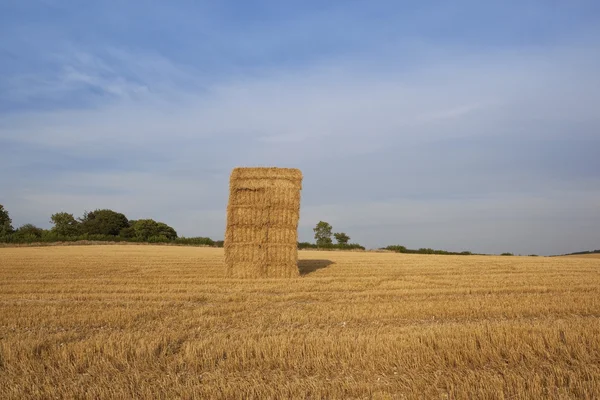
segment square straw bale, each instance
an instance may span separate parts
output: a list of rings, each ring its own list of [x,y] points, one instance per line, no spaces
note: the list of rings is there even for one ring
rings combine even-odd
[[[298,276],[297,255],[298,226],[300,206],[300,193],[302,181],[302,173],[298,169],[278,168],[236,168],[232,171],[230,179],[230,192],[227,210],[227,225],[224,245],[227,276],[236,278],[285,278]]]

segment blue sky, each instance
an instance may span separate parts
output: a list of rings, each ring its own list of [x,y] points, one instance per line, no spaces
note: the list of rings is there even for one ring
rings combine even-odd
[[[9,1],[0,2],[0,201],[10,212],[15,225],[30,223],[49,228],[49,215],[62,210],[80,215],[86,210],[111,207],[133,219],[149,217],[171,224],[181,235],[223,237],[229,173],[236,166],[276,166],[301,168],[305,176],[299,233],[301,240],[312,240],[312,227],[322,219],[369,247],[397,244],[458,250],[550,254],[600,248],[600,74],[600,4],[596,1],[424,1],[420,2],[374,1],[121,2]]]

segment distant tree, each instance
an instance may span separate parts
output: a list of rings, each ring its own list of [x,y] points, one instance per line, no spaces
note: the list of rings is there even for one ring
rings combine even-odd
[[[18,228],[14,233],[14,235],[20,238],[31,239],[36,239],[41,238],[44,233],[44,230],[32,224],[25,224]]]
[[[409,251],[405,246],[399,245],[391,245],[384,248],[385,250],[389,250],[394,251],[400,253],[408,253]]]
[[[178,237],[177,233],[174,228],[171,227],[164,223],[160,222],[157,223],[158,227],[158,230],[159,236],[163,236],[170,240],[176,239]]]
[[[141,219],[135,221],[131,226],[134,232],[134,237],[140,240],[144,241],[153,236],[157,236],[158,229],[156,225],[157,225],[155,221],[150,219]]]
[[[80,218],[81,233],[93,234],[118,236],[122,229],[129,227],[129,222],[125,215],[108,209],[101,209],[90,212],[86,212],[82,218]]]
[[[320,221],[313,230],[315,233],[314,237],[316,241],[317,246],[325,246],[333,244],[331,239],[332,233],[332,227],[328,222]]]
[[[3,205],[0,204],[0,236],[4,236],[13,233],[14,230],[12,225],[12,221],[7,210],[5,210]]]
[[[119,236],[126,239],[131,239],[135,238],[135,230],[133,227],[136,221],[128,221],[130,222],[130,226],[121,229],[120,233],[119,231]]]
[[[59,212],[51,215],[51,222],[55,225],[51,229],[52,232],[57,234],[61,236],[77,236],[80,232],[80,224],[73,215],[65,212]]]
[[[513,256],[514,254],[509,252],[505,252],[500,255],[504,256]]]
[[[157,238],[162,237],[168,240],[172,240],[177,238],[177,234],[175,230],[171,227],[161,222],[157,222],[151,219],[142,219],[140,220],[136,220],[131,226],[133,229],[134,237],[140,240],[145,241],[151,238]]]
[[[346,234],[342,232],[340,233],[334,233],[333,235],[335,238],[338,244],[339,245],[343,245],[341,246],[348,244],[350,237]]]

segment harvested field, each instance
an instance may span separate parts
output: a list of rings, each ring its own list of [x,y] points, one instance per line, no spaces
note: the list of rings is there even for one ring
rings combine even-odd
[[[183,247],[115,246],[0,248],[0,399],[45,398],[409,398],[495,399],[502,398],[600,398],[600,259],[569,257],[428,256],[361,252],[299,252],[300,277],[292,279],[243,280],[225,278],[223,249]]]

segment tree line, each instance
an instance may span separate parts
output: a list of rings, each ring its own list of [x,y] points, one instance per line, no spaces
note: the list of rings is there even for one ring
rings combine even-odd
[[[437,250],[430,248],[409,249],[404,246],[400,245],[391,245],[380,249],[387,250],[399,253],[412,254],[426,254],[449,255],[472,255],[473,253],[469,251],[456,252],[441,250]]]
[[[98,241],[116,241],[156,243],[170,243],[184,245],[198,245],[222,247],[224,242],[206,237],[179,237],[175,229],[165,223],[149,219],[129,220],[124,214],[108,209],[99,209],[89,212],[84,212],[83,216],[75,218],[73,214],[65,212],[57,212],[49,218],[53,226],[49,229],[43,229],[31,224],[25,224],[15,230],[8,212],[0,203],[0,243],[70,242],[83,240]],[[344,232],[333,232],[333,227],[328,222],[319,221],[313,229],[315,243],[305,242],[298,242],[298,249],[326,249],[365,250],[365,247],[357,243],[350,243],[351,237]],[[470,251],[455,252],[428,248],[410,249],[401,245],[391,245],[380,249],[409,254],[473,255]],[[600,252],[599,250],[588,252],[572,253],[579,254]],[[506,256],[512,256],[512,253],[501,253]]]
[[[99,209],[85,213],[77,219],[72,213],[60,212],[51,215],[50,221],[53,226],[49,229],[44,229],[28,223],[14,230],[8,211],[0,203],[0,243],[71,242],[83,240],[96,241],[103,241],[161,243],[171,243],[185,245],[201,245],[223,247],[223,240],[216,240],[206,237],[179,237],[175,229],[165,223],[149,219],[130,220],[124,214],[108,209]],[[314,229],[316,243],[304,242],[298,242],[298,249],[329,249],[364,250],[364,247],[356,243],[349,243],[350,237],[344,232],[333,233],[331,224],[320,220]],[[337,244],[333,243],[332,237],[336,240]]]
[[[596,250],[587,251],[583,251],[566,254],[564,255],[577,255],[594,254],[600,254],[600,249],[596,249]]]
[[[206,237],[179,237],[175,229],[164,223],[149,219],[129,220],[124,214],[108,209],[99,209],[89,212],[85,212],[80,218],[75,218],[73,214],[65,212],[57,212],[49,218],[53,226],[49,229],[43,229],[32,224],[25,224],[14,230],[8,211],[0,204],[0,242],[11,243],[51,242],[89,240],[96,241],[118,241],[202,245],[222,247],[224,241],[216,241]]]

